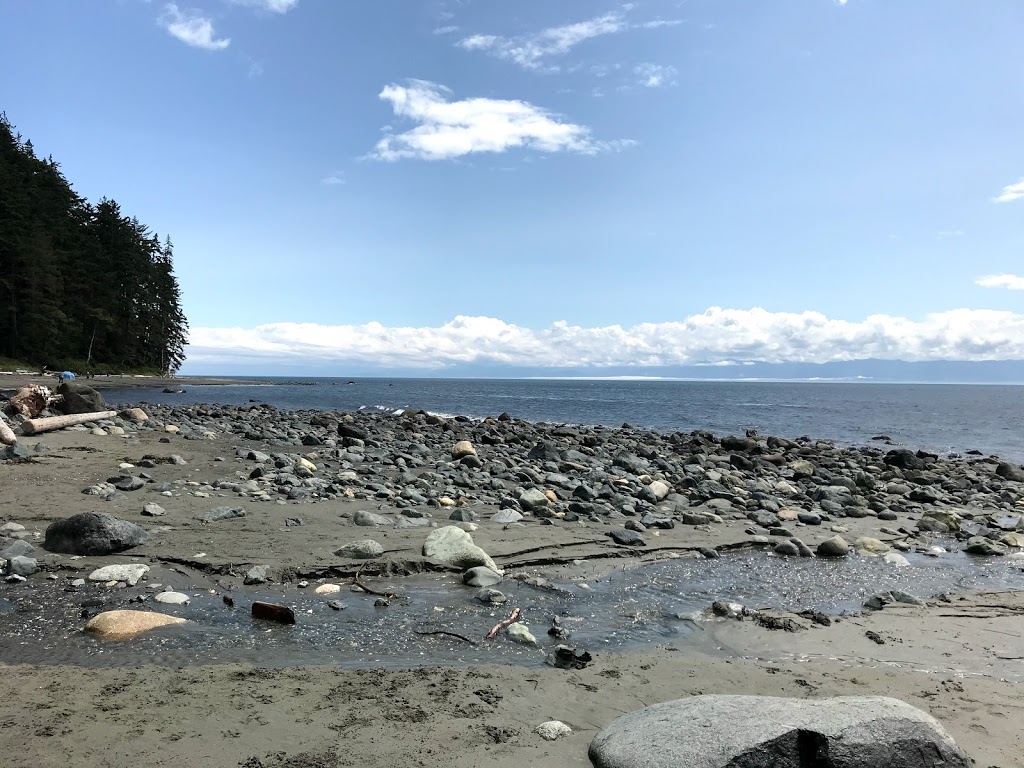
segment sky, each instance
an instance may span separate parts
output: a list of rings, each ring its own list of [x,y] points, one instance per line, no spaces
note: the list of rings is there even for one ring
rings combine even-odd
[[[627,3],[592,0],[181,0],[0,0],[0,108],[42,155],[53,155],[79,193],[94,201],[106,195],[175,244],[175,264],[192,333],[183,373],[468,375],[506,371],[652,374],[690,367],[828,363],[861,360],[948,361],[1024,360],[1024,74],[1019,55],[1024,3],[1011,0],[658,0]]]

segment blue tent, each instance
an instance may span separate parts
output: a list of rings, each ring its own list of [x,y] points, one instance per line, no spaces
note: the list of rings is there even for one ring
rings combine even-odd
[[[75,379],[75,374],[69,371],[64,371],[60,377],[62,381],[69,381]]]

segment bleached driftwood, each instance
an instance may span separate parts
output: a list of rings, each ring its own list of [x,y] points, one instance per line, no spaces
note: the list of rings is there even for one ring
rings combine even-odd
[[[117,411],[101,411],[103,412],[75,414],[54,417],[31,419],[23,422],[23,429],[28,434],[36,434],[113,417],[116,416]]]
[[[0,416],[0,443],[7,445],[15,445],[17,442],[17,438],[10,427],[2,416]]]

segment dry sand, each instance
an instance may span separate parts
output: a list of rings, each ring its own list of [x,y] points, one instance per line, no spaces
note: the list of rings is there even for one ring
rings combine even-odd
[[[819,627],[807,622],[804,632],[771,632],[751,622],[721,621],[708,624],[702,654],[686,647],[661,647],[630,654],[598,653],[590,667],[577,671],[505,665],[401,670],[352,670],[333,667],[264,668],[231,664],[176,668],[153,666],[95,668],[21,665],[16,651],[0,659],[0,744],[8,766],[226,766],[306,768],[340,766],[588,766],[587,747],[595,732],[618,715],[649,704],[697,693],[753,693],[802,697],[853,694],[893,695],[937,716],[979,766],[1024,766],[1024,748],[1017,724],[1024,705],[1019,695],[1024,663],[1024,599],[1017,593],[973,593],[923,607],[901,606]],[[161,482],[184,478],[203,483],[235,472],[234,443],[173,439],[171,445],[159,444],[157,432],[128,439],[64,431],[39,438],[52,452],[29,463],[0,464],[0,523],[13,520],[38,533],[51,521],[83,510],[104,511],[148,525],[172,527],[129,554],[155,567],[179,567],[197,588],[217,588],[218,575],[260,563],[312,579],[332,574],[339,579],[359,567],[330,554],[343,542],[369,535],[383,543],[394,571],[426,568],[419,552],[424,530],[359,532],[339,520],[339,512],[368,504],[339,500],[297,505],[244,503],[249,516],[221,525],[200,525],[191,515],[215,504],[236,504],[236,499],[146,496],[165,507],[167,515],[154,521],[139,517],[143,496],[107,503],[83,495],[80,489],[114,474],[119,462],[148,454],[181,454],[186,466],[162,465],[150,472]],[[588,575],[699,546],[737,545],[749,539],[739,523],[716,526],[711,532],[664,530],[642,554],[613,545],[600,530],[534,525],[511,529],[484,523],[473,538],[507,570],[550,576]],[[47,568],[64,579],[116,558],[69,559],[46,555]],[[556,742],[544,742],[532,729],[551,718],[571,724],[575,733]],[[879,520],[850,520],[853,535],[878,534]],[[831,533],[805,528],[800,534],[811,546]],[[307,525],[284,529],[284,517],[302,515]],[[0,632],[19,616],[0,616]],[[871,630],[884,644],[868,639]]]

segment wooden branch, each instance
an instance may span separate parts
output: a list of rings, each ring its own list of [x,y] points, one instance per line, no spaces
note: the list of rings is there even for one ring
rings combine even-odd
[[[369,594],[381,597],[388,599],[400,597],[400,594],[389,592],[383,592],[372,589],[364,583],[360,581],[359,577],[364,566],[361,566],[353,578],[353,584]]]
[[[418,635],[443,635],[453,637],[464,641],[472,645],[477,644],[474,640],[457,633],[442,630],[428,631],[424,631],[414,630],[414,633]]]
[[[2,416],[0,416],[0,443],[12,446],[17,443],[17,438],[10,427]]]
[[[501,631],[512,624],[518,621],[521,617],[521,608],[515,608],[510,614],[508,618],[495,625],[486,635],[485,639],[492,639]]]
[[[113,417],[117,415],[117,411],[104,411],[95,413],[76,414],[27,420],[23,424],[23,428],[27,434],[36,434]]]

